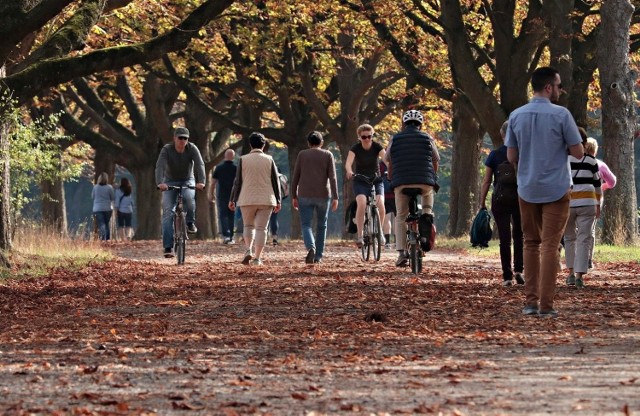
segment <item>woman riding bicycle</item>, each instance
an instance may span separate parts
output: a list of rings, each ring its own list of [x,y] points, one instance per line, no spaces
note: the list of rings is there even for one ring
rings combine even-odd
[[[422,192],[422,207],[423,213],[432,214],[434,201],[434,189],[437,185],[437,174],[439,162],[439,155],[433,139],[427,133],[420,131],[424,118],[421,112],[416,110],[408,110],[403,116],[403,130],[392,137],[388,147],[388,172],[392,187],[394,188],[397,213],[396,218],[396,247],[399,253],[396,266],[400,267],[406,265],[408,258],[406,252],[406,238],[407,226],[405,221],[409,211],[409,196],[401,192],[406,188],[420,188]]]
[[[347,159],[345,163],[346,177],[349,180],[353,177],[354,173],[366,176],[370,179],[381,176],[378,164],[380,159],[384,160],[385,155],[385,151],[382,145],[373,141],[374,129],[370,124],[363,124],[357,128],[357,134],[360,141],[353,146],[348,153]],[[371,186],[364,181],[360,181],[356,178],[353,182],[353,192],[356,198],[356,202],[357,206],[355,219],[357,227],[356,243],[359,249],[362,247],[363,230],[365,208],[367,197],[371,192]],[[383,224],[385,215],[384,196],[384,187],[382,181],[376,184],[376,204],[378,208],[381,221]],[[355,160],[355,172],[352,167]]]

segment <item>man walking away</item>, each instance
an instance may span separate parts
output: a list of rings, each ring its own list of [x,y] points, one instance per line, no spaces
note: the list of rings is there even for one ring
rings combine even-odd
[[[218,211],[220,230],[223,237],[224,244],[234,244],[233,236],[234,230],[234,211],[230,210],[228,206],[234,181],[236,175],[237,167],[234,162],[235,153],[233,149],[227,149],[224,154],[224,161],[215,168],[212,175],[212,180],[210,189],[211,195],[210,201],[216,201]]]
[[[526,302],[522,314],[527,315],[538,315],[542,317],[557,317],[558,312],[553,308],[559,259],[558,249],[569,215],[571,177],[567,160],[567,153],[577,158],[583,156],[582,140],[575,121],[567,109],[552,103],[557,101],[562,91],[561,79],[558,71],[550,67],[541,67],[534,71],[531,78],[533,96],[529,103],[515,110],[509,118],[506,140],[508,161],[517,165],[517,178],[522,227],[524,235],[524,261]]]
[[[305,260],[306,264],[319,263],[323,257],[325,244],[329,205],[334,213],[338,206],[338,197],[336,173],[334,158],[331,152],[322,149],[323,138],[320,132],[312,131],[307,137],[309,149],[299,152],[296,160],[291,187],[292,202],[295,209],[299,209],[302,234],[305,246],[308,251]],[[315,238],[312,229],[312,223],[314,211],[317,218],[317,226]]]

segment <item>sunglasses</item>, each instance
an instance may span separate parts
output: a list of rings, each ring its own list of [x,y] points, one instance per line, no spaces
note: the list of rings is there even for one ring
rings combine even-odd
[[[365,140],[372,139],[373,136],[371,135],[362,135],[361,134],[360,139]]]
[[[180,140],[182,140],[186,141],[190,138],[186,137],[181,137],[183,136],[177,138]]]

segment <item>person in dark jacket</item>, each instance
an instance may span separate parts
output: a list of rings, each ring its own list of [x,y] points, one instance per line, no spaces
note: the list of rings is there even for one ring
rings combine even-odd
[[[234,230],[234,211],[230,210],[228,206],[233,185],[237,170],[237,165],[234,163],[235,153],[234,149],[227,149],[224,154],[224,161],[215,168],[212,174],[212,181],[210,185],[210,200],[217,203],[220,231],[223,237],[224,244],[234,244],[233,236]]]
[[[440,157],[432,137],[428,134],[420,130],[424,120],[422,113],[416,110],[409,110],[403,114],[403,130],[392,137],[387,149],[388,167],[388,175],[391,181],[391,185],[394,189],[397,214],[395,232],[398,255],[396,266],[401,267],[407,265],[408,257],[406,250],[406,235],[407,227],[405,222],[409,212],[409,197],[402,192],[404,188],[420,188],[422,192],[422,213],[433,215],[434,189],[437,185],[437,174]]]
[[[491,202],[491,208],[498,230],[501,264],[503,275],[503,287],[512,286],[514,276],[517,284],[523,285],[525,283],[523,273],[524,268],[523,259],[523,236],[517,191],[517,184],[513,184],[513,191],[508,193],[500,193],[497,172],[504,163],[509,163],[507,159],[507,147],[504,145],[490,152],[485,162],[486,170],[481,188],[480,203],[481,208],[486,208],[486,198],[492,183],[494,187]],[[503,140],[506,134],[508,122],[504,122],[500,130]],[[513,269],[511,250],[512,240],[513,238]]]

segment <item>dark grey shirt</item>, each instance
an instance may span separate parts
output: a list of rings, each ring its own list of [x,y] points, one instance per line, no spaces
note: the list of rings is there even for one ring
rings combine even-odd
[[[174,144],[171,143],[164,146],[161,150],[156,164],[155,173],[156,184],[166,183],[173,181],[188,181],[194,179],[194,172],[196,183],[205,183],[205,171],[203,159],[198,148],[193,143],[188,143],[183,153],[178,153],[175,148]]]

